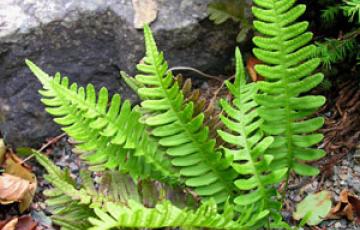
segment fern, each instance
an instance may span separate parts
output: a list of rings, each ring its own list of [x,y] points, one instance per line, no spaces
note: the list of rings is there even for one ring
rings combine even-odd
[[[55,78],[50,77],[30,61],[27,61],[27,64],[43,85],[44,89],[40,91],[43,97],[42,102],[47,106],[46,111],[56,117],[54,121],[63,126],[64,131],[80,143],[77,145],[78,149],[82,154],[82,158],[88,162],[93,170],[98,171],[117,168],[124,172],[128,172],[135,177],[147,177],[170,181],[176,181],[178,177],[172,170],[167,161],[163,159],[163,156],[158,148],[157,143],[150,138],[144,130],[144,126],[138,122],[140,115],[137,108],[132,109],[129,100],[122,103],[120,95],[114,94],[108,107],[108,91],[104,88],[101,89],[96,103],[96,94],[93,85],[89,84],[86,89],[79,87],[74,82],[70,87],[68,77],[61,78],[60,74],[56,74]]]
[[[151,133],[153,137],[157,138],[159,144],[166,149],[166,153],[172,158],[171,162],[174,166],[179,168],[180,175],[185,178],[185,184],[194,189],[196,193],[204,198],[209,197],[214,198],[217,203],[225,202],[233,192],[233,188],[232,181],[235,173],[230,169],[228,161],[224,159],[220,152],[215,150],[215,140],[209,139],[209,128],[203,126],[204,115],[201,113],[194,117],[194,104],[191,102],[186,103],[182,92],[179,87],[178,83],[174,81],[172,73],[167,71],[168,67],[162,54],[158,50],[149,27],[145,25],[144,32],[146,47],[146,56],[144,59],[144,64],[137,65],[138,70],[144,73],[136,75],[136,79],[145,86],[138,89],[138,94],[145,99],[141,104],[144,114],[142,118],[143,122],[149,127],[151,127]]]
[[[99,229],[103,230],[108,229],[128,227],[138,228],[145,227],[151,228],[170,227],[206,227],[214,229],[246,229],[254,224],[260,219],[267,215],[267,211],[259,212],[254,217],[246,213],[235,221],[232,219],[236,218],[233,208],[229,203],[225,204],[223,213],[219,214],[215,202],[211,200],[203,204],[197,210],[185,209],[180,209],[167,200],[158,204],[153,208],[147,208],[141,203],[139,193],[135,184],[130,180],[117,172],[108,172],[103,175],[101,184],[95,187],[88,171],[81,173],[82,183],[77,189],[75,183],[69,176],[68,172],[62,170],[56,166],[46,157],[34,150],[34,154],[38,162],[46,169],[48,173],[45,177],[55,188],[45,191],[45,195],[49,197],[46,202],[50,207],[53,221],[64,229],[77,229],[81,230],[86,229]],[[253,209],[247,209],[249,213]]]
[[[311,75],[314,70],[320,65],[320,58],[311,58],[315,49],[315,45],[306,45],[312,38],[312,33],[306,31],[308,27],[308,22],[295,22],[305,11],[305,5],[294,5],[295,0],[254,0],[253,14],[257,19],[254,23],[254,27],[263,35],[254,37],[253,41],[258,48],[254,48],[253,51],[257,58],[266,63],[255,66],[256,71],[267,80],[257,84],[262,94],[256,96],[256,102],[262,106],[257,110],[264,122],[261,128],[267,135],[274,135],[274,141],[266,152],[274,157],[271,168],[276,169],[288,168],[289,172],[293,170],[300,175],[312,176],[318,174],[318,169],[305,163],[309,161],[316,160],[324,156],[324,151],[310,147],[318,143],[324,138],[322,134],[315,133],[323,124],[324,120],[320,117],[307,119],[311,114],[324,104],[325,98],[321,96],[302,95],[323,81],[323,75],[319,73]]]
[[[44,193],[48,198],[46,202],[52,215],[52,219],[54,223],[60,225],[65,230],[81,230],[86,229],[91,226],[88,218],[95,215],[94,211],[89,206],[91,198],[84,189],[80,190],[76,189],[75,181],[70,176],[68,171],[63,171],[52,163],[49,159],[41,154],[34,151],[37,161],[47,170],[48,174],[43,177],[55,187],[44,191]]]
[[[167,201],[157,204],[155,208],[147,208],[137,202],[134,202],[130,200],[127,206],[114,205],[113,203],[108,203],[106,207],[106,211],[98,208],[94,210],[98,217],[96,218],[92,217],[88,220],[95,226],[90,228],[92,230],[104,230],[122,227],[133,228],[150,228],[173,227],[192,228],[197,227],[213,229],[237,229],[235,230],[247,229],[255,224],[260,219],[267,215],[265,211],[260,213],[256,216],[245,216],[237,221],[233,221],[234,213],[231,206],[226,206],[224,214],[218,214],[215,202],[209,201],[204,203],[195,211],[184,209],[180,209],[173,205]]]
[[[288,169],[273,170],[269,167],[273,157],[272,155],[264,155],[265,150],[273,143],[273,137],[264,135],[260,128],[263,121],[259,116],[257,110],[258,105],[254,100],[257,93],[257,86],[255,82],[247,84],[245,78],[245,73],[243,63],[239,49],[237,49],[235,54],[236,60],[236,66],[235,81],[233,85],[227,80],[226,85],[234,98],[232,104],[225,100],[220,101],[222,106],[224,113],[221,117],[222,122],[224,123],[228,131],[218,131],[220,136],[229,144],[237,148],[225,148],[225,153],[234,159],[233,168],[242,176],[234,182],[237,188],[246,193],[240,195],[234,200],[237,205],[243,206],[254,205],[255,210],[271,210],[279,220],[278,215],[281,205],[274,197],[276,195],[276,191],[273,185],[279,183]]]

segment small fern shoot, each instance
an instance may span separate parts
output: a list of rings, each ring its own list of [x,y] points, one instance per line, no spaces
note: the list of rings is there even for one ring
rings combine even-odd
[[[260,116],[264,121],[261,128],[266,134],[274,136],[274,141],[265,153],[274,156],[271,167],[275,169],[288,168],[290,173],[293,169],[298,175],[314,176],[320,171],[306,162],[319,159],[326,154],[322,150],[311,148],[323,139],[323,135],[314,132],[323,125],[324,121],[323,117],[308,118],[326,101],[323,96],[303,95],[323,81],[323,73],[311,74],[320,64],[320,58],[312,58],[315,49],[315,45],[307,45],[313,37],[312,33],[306,32],[309,22],[295,22],[305,11],[306,5],[295,5],[296,0],[254,0],[255,5],[252,10],[255,17],[254,26],[261,35],[253,37],[253,41],[257,47],[253,49],[255,56],[263,62],[255,67],[256,71],[266,79],[257,83],[261,94],[256,96],[256,102],[262,106],[257,110]]]
[[[219,152],[215,150],[215,140],[209,137],[209,128],[203,126],[204,116],[203,112],[194,117],[194,104],[191,102],[185,102],[183,93],[170,71],[162,53],[159,52],[149,27],[145,25],[144,32],[146,51],[146,56],[143,64],[137,65],[137,69],[142,73],[136,75],[136,80],[145,86],[138,89],[138,94],[145,100],[140,104],[144,114],[142,118],[143,122],[148,126],[153,137],[157,139],[159,144],[165,149],[167,154],[172,158],[171,162],[173,166],[179,168],[180,175],[185,178],[185,184],[194,189],[196,193],[204,198],[210,197],[215,199],[219,203],[225,202],[233,192],[233,186],[232,181],[235,174],[229,166],[229,162]]]

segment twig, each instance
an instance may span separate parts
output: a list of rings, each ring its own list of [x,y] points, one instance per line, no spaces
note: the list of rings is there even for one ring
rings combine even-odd
[[[63,133],[53,138],[44,145],[39,149],[36,151],[41,152],[47,148],[51,145],[57,142],[62,138],[67,135],[65,134],[67,133]],[[30,160],[34,157],[34,154],[32,154],[30,155],[22,161],[19,163],[22,164]]]
[[[62,138],[67,135],[65,134],[67,133],[63,133],[53,138],[44,145],[37,151],[41,152],[42,151],[51,145],[57,142]]]
[[[187,70],[195,72],[204,77],[215,80],[221,82],[223,82],[223,80],[218,78],[218,77],[211,75],[205,73],[199,70],[192,67],[182,66],[174,66],[176,67],[172,67],[168,69],[168,71],[181,70]]]

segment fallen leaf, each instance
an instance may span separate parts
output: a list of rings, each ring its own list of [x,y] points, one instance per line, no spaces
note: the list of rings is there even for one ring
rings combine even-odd
[[[251,56],[247,60],[246,67],[251,78],[254,82],[258,81],[263,80],[263,77],[257,74],[255,69],[255,65],[257,64],[261,64],[262,62],[259,60]]]
[[[299,220],[303,218],[308,215],[308,220],[305,222],[309,225],[316,225],[320,223],[327,216],[331,210],[332,203],[331,200],[331,193],[328,191],[321,191],[321,192],[313,194],[308,195],[304,200],[297,204],[296,208],[296,212],[293,213],[293,217],[295,220]]]
[[[18,222],[18,218],[14,218],[12,219],[8,222],[5,224],[1,230],[14,230],[16,229],[16,225]]]
[[[30,182],[21,178],[5,173],[0,176],[0,203],[5,204],[9,204],[15,202],[21,202],[24,198],[26,193],[29,192],[30,186]]]
[[[9,180],[18,185],[17,190],[25,189],[25,192],[18,196],[17,199],[9,199],[9,196],[5,200],[1,196],[5,194],[0,194],[1,200],[9,201],[16,202],[14,201],[20,202],[19,207],[20,212],[23,212],[30,207],[36,190],[37,184],[36,176],[32,173],[30,167],[23,163],[22,164],[22,160],[12,153],[8,153],[5,157],[5,161],[4,166],[5,172],[2,176],[7,175],[12,175],[14,178],[11,179],[7,176],[7,178],[2,178],[5,182],[10,183]],[[0,186],[0,191],[4,191],[6,196],[5,190],[8,188]],[[9,191],[6,193],[9,194]],[[2,184],[5,185],[7,184]]]
[[[4,160],[6,151],[6,147],[4,142],[3,139],[0,139],[0,163],[1,165]]]
[[[360,223],[360,199],[346,189],[344,189],[340,194],[339,198],[339,202],[336,205],[331,211],[329,215],[328,214],[327,219],[339,219],[343,217],[345,217],[349,220],[354,221],[354,220],[358,223]]]
[[[157,4],[156,0],[132,0],[132,3],[135,15],[134,16],[134,27],[138,29],[143,28],[144,24],[149,24],[155,20],[157,16]]]

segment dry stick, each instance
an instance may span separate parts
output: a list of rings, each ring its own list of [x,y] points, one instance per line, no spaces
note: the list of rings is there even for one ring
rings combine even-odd
[[[51,145],[57,142],[62,138],[67,135],[65,134],[67,133],[63,133],[53,138],[44,145],[39,149],[36,151],[41,152],[47,148]],[[34,154],[32,154],[26,158],[22,161],[21,160],[20,164],[26,163],[24,162],[28,161],[34,157]]]
[[[218,81],[222,82],[224,81],[215,76],[207,74],[197,69],[192,67],[182,66],[174,66],[176,67],[172,67],[168,69],[168,71],[181,70],[187,70],[195,72],[204,77]]]

